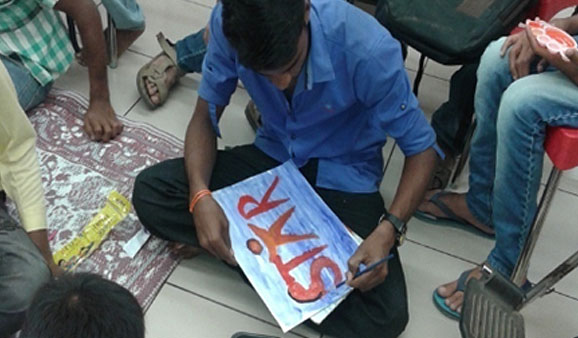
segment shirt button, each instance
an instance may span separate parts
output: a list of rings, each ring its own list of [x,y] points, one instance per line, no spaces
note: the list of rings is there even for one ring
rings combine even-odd
[[[292,139],[290,140],[295,140],[296,139],[296,135],[295,134],[291,134],[290,138]]]
[[[404,104],[401,105],[401,110],[405,110],[406,109],[406,105]]]

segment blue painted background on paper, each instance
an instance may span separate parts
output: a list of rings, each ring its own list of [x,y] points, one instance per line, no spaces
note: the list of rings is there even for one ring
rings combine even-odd
[[[291,161],[285,164],[214,193],[214,197],[222,207],[230,223],[230,236],[236,260],[283,330],[287,331],[347,294],[349,290],[346,286],[335,290],[333,285],[345,278],[347,262],[358,246],[344,225],[315,192]],[[333,272],[326,268],[321,270],[321,276],[326,294],[318,300],[309,302],[299,302],[290,297],[287,284],[276,266],[269,261],[269,253],[265,244],[251,229],[248,223],[267,231],[284,214],[293,207],[296,208],[280,232],[284,235],[297,235],[316,234],[318,238],[307,239],[277,246],[277,253],[284,264],[308,251],[327,245],[323,250],[290,271],[290,277],[306,288],[311,284],[310,269],[313,262],[320,257],[324,256],[337,265],[343,279],[335,280]],[[246,219],[239,213],[238,204],[241,197],[249,195],[259,202],[270,188],[277,176],[279,180],[268,201],[289,200],[265,212]],[[249,250],[247,243],[248,239],[257,239],[252,243],[260,243],[263,249],[258,255]],[[258,205],[250,203],[244,207],[245,213]]]

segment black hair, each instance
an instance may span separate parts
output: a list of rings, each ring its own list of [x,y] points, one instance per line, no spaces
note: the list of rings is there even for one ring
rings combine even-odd
[[[305,0],[222,0],[223,9],[222,13],[223,29],[225,35],[229,42],[237,51],[240,63],[246,67],[258,71],[273,71],[285,66],[296,56],[299,38],[305,25]]]
[[[46,284],[36,294],[27,312],[25,323],[20,338],[144,338],[145,334],[143,311],[136,299],[129,291],[117,284],[94,274],[83,273],[65,275]]]

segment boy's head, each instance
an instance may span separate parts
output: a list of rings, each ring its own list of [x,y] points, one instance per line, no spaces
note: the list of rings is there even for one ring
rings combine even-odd
[[[254,70],[269,78],[276,87],[282,90],[286,89],[294,83],[300,72],[308,53],[309,43],[309,33],[308,26],[310,5],[308,0],[222,0],[223,8],[222,16],[224,33],[228,40],[238,53],[240,63],[246,67]]]
[[[26,319],[20,338],[76,338],[80,337],[103,338],[144,338],[145,334],[144,322],[142,309],[132,294],[122,287],[95,274],[81,273],[66,275],[48,283],[37,292],[27,313]]]

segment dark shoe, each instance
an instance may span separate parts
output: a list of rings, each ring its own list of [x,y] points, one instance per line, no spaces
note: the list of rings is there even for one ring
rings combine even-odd
[[[446,155],[446,158],[438,163],[436,167],[435,172],[430,183],[428,190],[441,190],[445,189],[448,185],[452,175],[452,170],[455,164],[455,158],[448,155]]]
[[[247,105],[245,109],[245,114],[248,121],[252,128],[255,132],[262,126],[261,117],[260,113],[254,102],[251,99]]]

